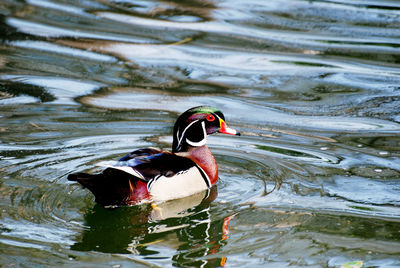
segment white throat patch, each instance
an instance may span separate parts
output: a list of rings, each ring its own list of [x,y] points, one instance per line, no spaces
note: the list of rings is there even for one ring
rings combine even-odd
[[[205,122],[203,121],[202,120],[201,124],[203,132],[203,139],[198,142],[195,142],[191,141],[187,138],[186,137],[186,142],[190,145],[194,147],[197,147],[205,145],[207,141],[207,135],[205,127]]]

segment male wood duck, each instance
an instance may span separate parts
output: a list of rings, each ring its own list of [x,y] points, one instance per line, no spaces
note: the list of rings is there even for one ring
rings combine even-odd
[[[83,173],[76,173],[68,175],[68,180],[78,182],[88,189],[94,194],[97,203],[106,206],[132,205],[144,201],[158,202],[185,197],[207,189],[213,186],[218,181],[218,168],[214,156],[206,145],[207,135],[219,132],[224,134],[235,135],[241,135],[237,131],[227,126],[224,116],[219,110],[208,106],[198,106],[190,109],[180,115],[174,126],[172,152],[162,151],[151,148],[140,149],[130,153],[111,166],[107,167],[102,173],[94,175]]]

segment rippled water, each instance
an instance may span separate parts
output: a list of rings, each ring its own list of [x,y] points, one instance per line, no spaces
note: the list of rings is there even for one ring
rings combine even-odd
[[[3,0],[0,4],[0,205],[0,266],[24,266],[128,267],[135,266],[204,266],[253,267],[269,265],[274,267],[291,266],[338,267],[351,261],[362,261],[365,267],[400,267],[400,3],[396,1],[343,0],[297,1],[291,0],[213,1],[53,0]],[[172,140],[171,129],[177,116],[186,109],[201,104],[216,106],[224,112],[229,125],[241,131],[242,137],[212,136],[208,141],[219,164],[220,182],[208,192],[166,203],[156,210],[143,206],[106,209],[97,205],[88,191],[66,180],[66,175],[74,171],[99,171],[95,164],[100,161],[117,159],[133,149],[150,146],[168,149]]]

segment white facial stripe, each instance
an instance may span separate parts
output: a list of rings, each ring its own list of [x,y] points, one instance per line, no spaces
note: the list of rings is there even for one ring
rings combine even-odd
[[[182,140],[187,129],[188,129],[195,123],[199,121],[200,120],[196,120],[192,122],[183,130],[183,131],[179,139],[178,138],[178,143],[177,148],[179,148],[182,142]],[[177,134],[178,136],[178,133]]]
[[[223,120],[216,114],[215,114],[218,118],[219,120],[217,121]]]
[[[179,147],[180,143],[179,135],[180,129],[179,127],[178,127],[176,135],[176,139],[178,140],[178,144],[177,147]],[[175,149],[177,149],[176,147]]]
[[[190,145],[196,147],[202,146],[206,144],[207,140],[207,135],[205,127],[205,123],[203,120],[201,123],[203,131],[203,137],[204,137],[201,141],[197,142],[190,141],[190,140],[186,138],[186,142]]]

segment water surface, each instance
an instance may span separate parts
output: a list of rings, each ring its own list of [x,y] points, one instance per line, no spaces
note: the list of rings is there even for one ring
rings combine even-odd
[[[400,4],[396,1],[293,1],[234,1],[128,1],[6,0],[0,3],[0,171],[0,262],[2,266],[81,266],[115,267],[148,266],[263,267],[268,264],[275,267],[290,266],[337,267],[351,261],[362,261],[365,267],[400,267]],[[226,116],[228,124],[242,133],[241,137],[212,136],[208,143],[219,163],[220,181],[210,191],[166,203],[156,210],[146,205],[111,209],[98,206],[88,191],[66,180],[66,175],[74,171],[98,172],[97,162],[116,159],[137,148],[151,146],[169,150],[173,123],[178,115],[190,107],[205,104],[220,108]]]

